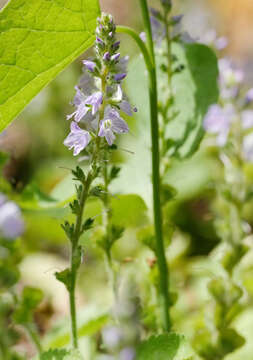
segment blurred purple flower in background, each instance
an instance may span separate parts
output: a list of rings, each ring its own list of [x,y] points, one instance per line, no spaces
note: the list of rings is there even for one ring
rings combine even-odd
[[[123,334],[121,329],[119,327],[115,326],[107,326],[109,327],[105,327],[102,332],[102,337],[103,343],[106,347],[108,349],[113,350],[119,347],[121,342],[123,338]]]
[[[211,29],[207,31],[198,39],[199,42],[209,46],[213,46],[218,50],[222,50],[226,48],[228,44],[228,40],[225,36],[219,37],[218,38],[216,31],[213,29]]]
[[[122,349],[119,355],[119,360],[134,360],[136,355],[136,353],[135,349],[131,348],[132,347],[129,347]]]
[[[24,221],[22,217],[21,211],[20,209],[15,202],[11,201],[10,201],[2,194],[0,194],[0,232],[1,236],[7,239],[14,239],[22,235],[24,231]]]
[[[252,88],[248,90],[246,94],[245,99],[246,105],[247,105],[253,101],[253,88]]]
[[[253,127],[253,110],[244,110],[241,114],[242,125],[243,129],[249,129]]]
[[[226,143],[230,128],[232,122],[235,115],[235,111],[233,105],[231,104],[227,104],[223,109],[220,105],[216,104],[215,104],[210,106],[208,111],[204,119],[204,129],[208,132],[212,134],[217,134],[217,138],[216,140],[218,145],[223,147]]]
[[[243,154],[246,161],[253,162],[253,133],[250,134],[245,136],[243,140]]]

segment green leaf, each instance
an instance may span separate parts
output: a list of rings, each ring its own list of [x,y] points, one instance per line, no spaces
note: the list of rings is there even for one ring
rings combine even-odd
[[[236,330],[228,328],[229,329],[223,329],[219,337],[218,342],[219,349],[220,353],[220,358],[224,357],[228,354],[233,352],[244,345],[245,343],[245,339],[240,335],[236,332]]]
[[[137,350],[136,360],[170,360],[174,359],[176,355],[180,345],[180,341],[181,337],[179,335],[171,333],[173,334],[165,334],[157,336],[151,336],[148,340],[141,343]]]
[[[172,109],[173,118],[167,126],[166,133],[167,137],[174,145],[171,149],[176,156],[183,158],[192,155],[198,148],[201,140],[204,134],[203,125],[203,119],[210,105],[217,102],[219,93],[217,81],[218,75],[217,59],[214,53],[209,47],[199,44],[182,44],[174,43],[172,47],[172,52],[178,59],[175,65],[183,65],[183,70],[173,75],[172,79],[173,99]],[[166,78],[161,70],[158,75],[162,83]]]
[[[147,218],[147,208],[145,203],[140,196],[133,194],[127,195],[118,195],[115,197],[111,198],[112,218],[112,223],[120,226],[127,227],[134,227],[139,226],[145,223]]]
[[[191,155],[197,150],[204,133],[202,123],[209,106],[217,101],[218,97],[218,90],[217,81],[218,73],[217,60],[213,51],[205,45],[197,44],[182,44],[174,43],[171,50],[178,60],[177,64],[183,65],[184,69],[178,73],[175,73],[172,78],[172,87],[174,96],[174,100],[171,107],[173,118],[167,126],[166,133],[171,149],[176,156],[183,158]],[[138,57],[131,62],[129,69],[129,75],[127,81],[128,92],[132,102],[136,104],[139,110],[136,116],[138,123],[142,125],[140,134],[145,137],[142,144],[142,149],[150,145],[149,140],[149,126],[148,87],[147,77],[143,70],[145,65],[143,59]],[[161,86],[159,93],[159,98],[162,103],[166,102],[168,98],[167,91],[168,87],[166,74],[159,68],[164,59],[157,55],[158,71],[159,83]]]
[[[40,91],[44,87],[78,56],[91,46],[94,40],[94,32],[96,24],[96,19],[100,12],[98,0],[28,0],[10,0],[0,13],[0,78],[1,82],[0,93],[0,131],[6,127]]]
[[[55,275],[56,279],[61,282],[66,286],[67,290],[70,290],[71,286],[71,272],[69,268],[66,268],[66,269],[60,272],[56,272]]]
[[[93,225],[95,220],[94,218],[89,218],[87,219],[86,219],[82,227],[82,232],[86,231],[92,228]]]

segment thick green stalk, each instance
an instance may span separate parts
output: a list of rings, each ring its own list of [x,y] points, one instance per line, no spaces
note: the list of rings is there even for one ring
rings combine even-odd
[[[168,332],[171,327],[169,309],[170,304],[169,295],[169,277],[164,245],[163,234],[163,224],[160,194],[160,165],[159,142],[158,110],[157,78],[156,71],[156,64],[150,19],[147,2],[146,0],[139,0],[140,2],[147,40],[149,50],[152,60],[152,70],[149,75],[150,77],[150,84],[149,91],[150,105],[152,145],[152,171],[153,193],[153,198],[154,218],[156,238],[156,247],[157,259],[160,276],[160,294],[162,310],[162,317],[164,329]]]
[[[165,331],[169,331],[171,327],[169,311],[170,300],[169,299],[169,279],[163,237],[163,225],[160,195],[160,166],[159,143],[158,111],[158,105],[156,67],[153,42],[148,8],[146,0],[139,0],[141,7],[145,28],[147,39],[148,49],[137,33],[132,29],[125,27],[117,27],[117,31],[126,33],[134,39],[142,52],[149,76],[149,90],[150,108],[151,128],[152,150],[152,172],[153,194],[153,202],[154,220],[156,240],[156,247],[157,259],[160,276],[160,297],[161,307],[163,326]]]

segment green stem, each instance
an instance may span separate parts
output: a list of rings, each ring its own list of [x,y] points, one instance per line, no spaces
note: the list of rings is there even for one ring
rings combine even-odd
[[[144,59],[148,72],[152,71],[152,62],[149,53],[145,44],[141,39],[138,33],[134,30],[129,27],[125,26],[117,26],[117,32],[122,33],[129,34],[127,35],[131,36],[136,43],[140,50],[144,58]]]
[[[165,9],[164,11],[164,15],[165,33],[166,44],[167,50],[167,54],[166,54],[168,61],[168,86],[170,87],[170,91],[171,92],[171,46],[170,29],[170,25],[168,19],[168,13]],[[172,95],[172,93],[171,93],[170,94],[170,98]]]
[[[28,333],[36,348],[39,354],[43,353],[42,352],[42,348],[38,334],[35,328],[32,324],[26,324],[25,327]]]
[[[80,211],[76,219],[75,230],[75,234],[74,238],[72,242],[71,257],[71,285],[69,291],[70,312],[71,318],[72,342],[73,348],[78,348],[77,322],[76,321],[76,312],[75,291],[76,287],[77,269],[75,260],[76,258],[76,251],[78,251],[78,244],[81,233],[82,220],[86,201],[90,187],[91,183],[92,183],[93,177],[92,173],[90,172],[87,177],[85,184],[83,184],[82,191],[80,199]]]
[[[170,304],[169,295],[169,277],[164,245],[163,234],[163,225],[160,194],[160,165],[159,142],[158,110],[157,78],[156,71],[156,64],[152,34],[150,19],[147,2],[147,0],[139,0],[140,2],[144,23],[149,51],[152,59],[152,70],[149,74],[150,80],[149,94],[150,102],[151,128],[152,142],[152,171],[153,193],[153,205],[156,240],[156,252],[158,265],[160,276],[160,294],[162,317],[164,329],[165,331],[169,331],[171,327],[169,308]]]
[[[149,76],[149,88],[150,110],[151,125],[152,145],[152,172],[153,194],[153,203],[154,219],[156,239],[156,253],[160,276],[160,297],[161,307],[163,326],[165,331],[169,331],[171,327],[169,311],[169,307],[170,303],[169,298],[169,279],[163,237],[163,226],[160,196],[160,166],[159,143],[158,112],[157,102],[158,103],[157,89],[156,66],[151,28],[148,8],[146,0],[139,0],[141,7],[147,38],[148,50],[145,44],[134,30],[124,26],[117,27],[118,32],[122,32],[131,36],[136,42],[142,52]]]
[[[105,152],[104,161],[103,175],[104,181],[104,191],[105,191],[103,199],[103,203],[105,212],[104,219],[104,224],[106,231],[106,237],[110,240],[108,240],[110,243],[112,234],[111,233],[111,222],[112,212],[110,204],[109,191],[109,185],[110,181],[108,175],[107,157]],[[115,269],[115,264],[113,259],[112,258],[111,250],[111,246],[109,246],[107,251],[105,251],[105,260],[109,279],[110,283],[113,293],[115,304],[117,300],[117,273]]]

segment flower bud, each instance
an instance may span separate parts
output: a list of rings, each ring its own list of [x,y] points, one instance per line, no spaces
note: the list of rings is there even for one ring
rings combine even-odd
[[[162,5],[166,10],[167,11],[169,12],[171,10],[172,6],[172,1],[170,0],[161,0]]]

